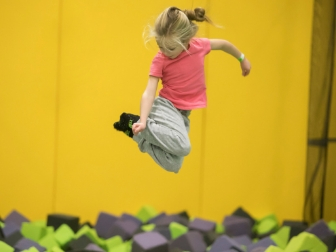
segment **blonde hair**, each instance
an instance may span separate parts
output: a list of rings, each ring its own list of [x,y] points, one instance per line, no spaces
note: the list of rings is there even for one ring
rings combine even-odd
[[[183,11],[176,7],[169,7],[162,12],[157,18],[155,22],[154,27],[150,27],[149,33],[145,35],[145,45],[153,37],[161,44],[164,49],[169,51],[169,47],[170,48],[177,44],[183,47],[184,50],[188,50],[187,49],[184,44],[188,43],[196,34],[198,30],[198,26],[192,21],[201,22],[206,21],[209,23],[213,24],[211,20],[205,14],[205,10],[202,8],[196,8],[193,10],[185,10]]]

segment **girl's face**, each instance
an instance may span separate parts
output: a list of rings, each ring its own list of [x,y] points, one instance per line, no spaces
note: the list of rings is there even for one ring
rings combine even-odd
[[[179,56],[184,50],[184,49],[181,45],[174,43],[166,43],[168,44],[167,48],[164,48],[161,43],[158,40],[156,41],[160,50],[163,54],[171,59],[173,59]],[[185,43],[184,45],[187,49],[188,47],[188,43]]]

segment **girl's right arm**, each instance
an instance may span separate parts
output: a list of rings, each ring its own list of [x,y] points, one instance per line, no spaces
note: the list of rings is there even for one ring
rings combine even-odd
[[[138,123],[134,123],[132,127],[133,134],[136,135],[142,131],[146,128],[146,122],[154,101],[158,84],[159,80],[159,78],[154,76],[149,76],[147,86],[142,96],[141,102],[140,113],[140,122]]]

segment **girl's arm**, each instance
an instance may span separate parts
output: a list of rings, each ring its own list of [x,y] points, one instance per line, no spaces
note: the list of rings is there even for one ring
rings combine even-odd
[[[140,110],[140,122],[138,123],[134,123],[132,127],[133,134],[136,135],[140,132],[144,130],[146,127],[146,122],[154,101],[158,84],[160,78],[152,76],[149,76],[147,86],[142,96]]]
[[[237,59],[238,60],[242,55],[242,54],[233,44],[228,41],[219,39],[210,39],[211,50],[221,50],[231,55]],[[246,76],[250,73],[251,67],[251,65],[249,61],[248,61],[246,57],[244,57],[244,58],[240,63],[242,71],[242,75],[245,76]]]

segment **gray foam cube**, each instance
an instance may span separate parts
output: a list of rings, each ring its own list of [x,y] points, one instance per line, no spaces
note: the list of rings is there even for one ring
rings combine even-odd
[[[252,240],[249,236],[245,235],[241,235],[243,236],[240,236],[230,237],[239,244],[242,245],[247,246],[252,244]]]
[[[119,218],[111,214],[104,212],[100,212],[97,219],[95,226],[98,236],[107,239],[112,237],[112,231],[113,225],[118,219]]]
[[[137,218],[136,217],[132,215],[127,213],[123,213],[121,217],[119,218],[122,220],[130,220],[136,223],[137,225],[138,223],[139,228],[142,224],[142,221]]]
[[[21,225],[19,225],[13,222],[7,222],[5,225],[4,229],[3,227],[3,233],[5,238],[8,237],[17,232],[20,232],[21,228]]]
[[[197,231],[189,231],[172,241],[170,247],[172,249],[181,249],[185,251],[194,252],[202,252],[206,251],[206,243],[204,242],[203,237],[201,233]]]
[[[199,218],[195,218],[192,222],[189,223],[189,228],[190,230],[194,230],[199,231],[205,233],[205,232],[209,232],[214,231],[216,227],[216,223],[211,221],[205,220]]]
[[[266,250],[269,246],[274,245],[272,246],[277,246],[273,240],[269,237],[266,237],[262,239],[257,242],[252,244],[248,246],[247,247],[247,252],[251,252],[258,249],[261,250],[259,249],[264,249]]]
[[[92,243],[88,244],[85,248],[85,250],[94,251],[101,252],[105,252],[104,250],[97,245]]]
[[[134,235],[133,240],[132,248],[132,252],[169,252],[169,245],[167,239],[159,233],[157,232],[143,232],[145,233],[141,233]]]
[[[121,236],[124,241],[127,240],[131,239],[136,233],[139,229],[139,225],[133,221],[131,220],[124,220],[118,219],[120,220],[115,221],[111,229],[111,237],[117,235]]]
[[[19,240],[15,246],[14,247],[15,249],[20,251],[28,249],[32,247],[35,247],[39,252],[43,252],[47,249],[41,246],[36,242],[29,239],[24,238],[20,240]]]
[[[247,235],[251,237],[252,235],[252,224],[250,220],[250,219],[243,217],[236,216],[230,215],[232,216],[226,216],[223,221],[223,225],[225,228],[225,233],[229,236],[236,236]]]
[[[15,210],[14,210],[8,214],[8,215],[4,220],[5,224],[9,223],[10,222],[15,224],[21,228],[22,223],[25,222],[31,222],[27,218],[17,211]]]
[[[231,238],[226,235],[221,235],[223,236],[218,237],[215,241],[211,247],[210,252],[220,252],[228,250],[231,250],[229,249],[239,252],[244,252],[244,251],[241,247],[235,240]]]

